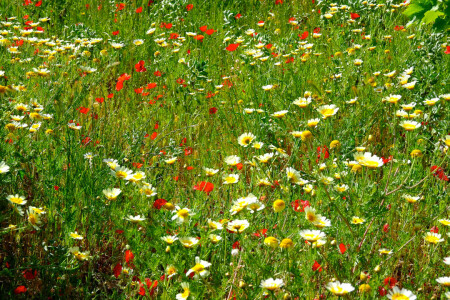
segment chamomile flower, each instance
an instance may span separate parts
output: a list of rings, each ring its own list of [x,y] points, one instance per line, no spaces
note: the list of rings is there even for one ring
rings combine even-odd
[[[293,104],[299,106],[297,107],[303,108],[307,107],[311,102],[312,101],[311,98],[305,98],[301,97],[297,99],[293,102]]]
[[[208,228],[212,230],[219,230],[223,229],[223,227],[222,223],[213,221],[210,219],[207,220],[208,226]]]
[[[353,224],[360,225],[358,224],[363,224],[365,221],[365,219],[355,216],[353,217],[352,218],[351,223]]]
[[[168,244],[171,245],[177,240],[178,240],[178,237],[175,235],[171,236],[165,236],[161,237],[162,240]]]
[[[231,166],[235,166],[240,163],[241,160],[240,157],[236,156],[237,155],[233,155],[231,156],[226,156],[224,160],[226,164]]]
[[[208,237],[212,244],[215,244],[219,242],[222,238],[221,236],[213,234],[210,234]]]
[[[257,160],[262,163],[268,163],[269,161],[274,155],[273,153],[265,153],[265,154],[257,156],[256,157]]]
[[[112,188],[108,189],[105,189],[102,191],[106,198],[110,201],[114,200],[120,195],[121,191],[120,189],[116,188]]]
[[[126,180],[132,173],[133,172],[125,167],[123,167],[119,166],[114,169],[111,170],[111,174],[117,178]]]
[[[442,285],[448,287],[450,287],[450,277],[440,277],[436,279],[437,282]]]
[[[24,196],[21,196],[17,194],[13,195],[10,195],[5,198],[12,204],[17,205],[25,205],[27,202]]]
[[[405,195],[402,195],[402,199],[403,197],[407,202],[412,203],[414,203],[418,201],[419,199],[420,201],[420,196],[412,196],[407,194],[403,194]]]
[[[186,272],[186,276],[188,276],[192,273],[195,273],[194,278],[197,279],[200,277],[204,277],[208,275],[209,273],[210,272],[205,269],[211,266],[211,263],[208,262],[200,259],[201,258],[197,257],[195,259],[195,263],[194,267],[193,267]]]
[[[421,124],[415,121],[401,121],[399,125],[405,129],[407,131],[412,131],[416,129],[421,127]]]
[[[373,155],[369,152],[365,152],[363,155],[360,151],[354,154],[354,156],[355,160],[361,165],[370,168],[375,168],[382,167],[384,164],[382,159],[375,155]]]
[[[81,252],[79,251],[79,247],[73,247],[69,249],[69,252],[73,254],[76,259],[80,261],[84,261],[90,259],[91,257],[90,255],[89,257],[89,252]]]
[[[140,190],[141,193],[147,197],[151,197],[156,195],[157,194],[156,189],[151,184],[144,182],[142,183],[142,188]]]
[[[304,209],[305,213],[305,219],[312,223],[316,222],[317,220],[321,218],[321,215],[316,213],[316,210],[310,206],[308,206]]]
[[[176,295],[176,300],[186,300],[190,295],[190,290],[189,283],[185,282],[181,283],[181,285],[183,292]]]
[[[393,251],[385,248],[382,248],[377,251],[382,255],[389,255],[393,253]]]
[[[216,174],[219,170],[220,169],[216,169],[208,168],[204,167],[203,169],[204,169],[206,175],[208,176],[212,176]]]
[[[285,116],[289,111],[287,110],[281,110],[283,111],[279,111],[272,113],[274,114],[271,114],[272,117],[277,118],[281,118]]]

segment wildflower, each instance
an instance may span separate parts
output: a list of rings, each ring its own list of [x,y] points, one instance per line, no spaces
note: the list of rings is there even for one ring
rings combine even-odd
[[[320,119],[316,118],[315,119],[311,119],[307,121],[307,126],[313,128],[317,126],[320,121]]]
[[[253,141],[252,147],[255,149],[261,149],[263,147],[264,143],[256,141],[254,143]]]
[[[73,247],[69,249],[69,252],[71,252],[77,260],[82,261],[89,260],[87,259],[92,258],[89,256],[89,252],[81,252],[79,251],[79,247]]]
[[[10,204],[19,205],[23,205],[27,203],[24,196],[20,196],[17,194],[13,195],[8,195],[6,199],[12,203]]]
[[[416,300],[417,298],[411,291],[404,289],[400,289],[396,286],[394,286],[387,296],[388,299],[395,300]]]
[[[194,278],[198,279],[200,277],[204,277],[208,275],[210,273],[205,269],[211,266],[211,263],[199,259],[201,258],[197,257],[195,259],[195,266],[187,271],[186,276],[188,276],[192,273],[195,273]]]
[[[106,198],[110,201],[115,200],[121,192],[121,190],[116,188],[111,188],[109,189],[105,189],[102,191]]]
[[[183,292],[176,295],[176,300],[185,300],[189,297],[190,293],[189,283],[184,282],[180,284],[183,290]]]
[[[115,176],[116,178],[120,179],[124,179],[126,180],[132,173],[132,171],[124,167],[119,166],[112,170],[111,169],[111,174]]]
[[[307,107],[311,102],[312,101],[311,98],[303,98],[301,97],[297,99],[293,102],[293,104],[299,106],[297,107],[303,108]]]
[[[405,195],[402,195],[402,199],[403,197],[407,202],[412,203],[414,203],[418,201],[419,199],[420,201],[420,197],[418,196],[412,196],[407,194],[403,194]]]
[[[230,175],[225,175],[222,177],[224,181],[223,184],[233,184],[238,182],[239,180],[239,174],[228,174]]]
[[[383,248],[378,250],[381,255],[388,255],[393,253],[393,251],[391,250],[385,249],[387,248]]]
[[[449,287],[450,287],[450,277],[440,277],[436,279],[437,282],[444,286]]]
[[[155,196],[157,194],[156,190],[152,185],[145,182],[143,182],[143,185],[141,189],[140,188],[140,192],[146,196],[147,197]]]
[[[366,220],[359,217],[354,216],[351,221],[352,224],[363,224],[365,221]]]
[[[431,98],[433,99],[425,100],[424,103],[425,105],[432,106],[436,104],[439,100],[439,98]]]
[[[437,244],[444,241],[444,240],[445,239],[441,238],[441,234],[436,233],[432,232],[427,232],[424,237],[424,240],[429,243],[436,244]]]
[[[259,201],[252,201],[247,205],[247,209],[252,213],[263,210],[265,207],[266,206]]]
[[[256,137],[251,133],[244,133],[238,137],[238,141],[239,145],[243,146],[244,147],[248,147],[251,143]]]
[[[323,119],[325,119],[332,116],[336,114],[339,109],[336,105],[332,104],[330,105],[326,105],[320,106],[317,110],[323,117]]]
[[[344,184],[340,184],[342,185],[336,185],[334,188],[337,192],[342,193],[349,189],[348,185]]]
[[[29,207],[28,208],[28,222],[37,230],[39,230],[39,226],[37,226],[42,224],[41,218],[41,215],[45,213],[42,209],[31,206]]]
[[[286,206],[284,201],[280,199],[278,199],[274,201],[273,206],[274,211],[278,213],[279,212],[283,211],[285,209],[285,205]]]
[[[205,167],[203,168],[207,176],[212,176],[216,174],[219,170],[217,169],[207,168]]]
[[[71,238],[78,240],[82,240],[83,238],[83,236],[79,235],[77,232],[77,231],[73,232],[72,232],[69,234]]]
[[[438,221],[443,225],[448,226],[450,226],[450,219],[439,219]]]
[[[316,210],[310,206],[309,206],[307,207],[306,207],[304,211],[305,211],[305,217],[307,221],[312,222],[312,223],[317,221],[321,216],[322,215],[316,214]]]
[[[336,282],[329,282],[326,287],[329,291],[335,295],[340,296],[346,295],[354,290],[354,288],[351,284],[347,283],[341,283],[338,281],[334,281]]]
[[[413,130],[421,127],[421,124],[415,121],[401,121],[399,125],[405,129],[407,131],[411,131]]]
[[[321,229],[325,227],[330,227],[332,222],[325,217],[319,215],[317,219],[313,222],[312,222],[315,227]]]
[[[277,290],[283,286],[284,286],[284,283],[282,279],[276,279],[270,278],[266,280],[264,280],[262,281],[260,286],[264,289],[269,291],[273,291]]]
[[[221,236],[213,234],[211,234],[208,236],[212,244],[215,244],[219,242],[222,238]]]
[[[198,244],[199,240],[197,238],[193,237],[180,237],[179,240],[183,247],[187,248],[191,248]]]
[[[118,167],[119,167],[118,161],[114,159],[104,159],[103,162],[105,162],[108,166],[109,167],[113,170],[114,170]]]
[[[165,270],[165,274],[167,275],[167,278],[170,278],[176,275],[177,273],[177,269],[172,265],[168,265]]]
[[[285,116],[289,111],[287,110],[281,110],[283,111],[278,111],[273,113],[272,115],[271,113],[271,116],[277,118],[281,118]]]
[[[384,103],[386,101],[393,104],[397,104],[398,102],[402,97],[401,95],[390,95],[382,99]]]
[[[413,149],[415,150],[412,150],[410,154],[412,158],[422,157],[423,155],[422,151],[418,149]]]
[[[285,249],[289,249],[293,247],[294,245],[293,241],[291,239],[287,238],[285,239],[283,239],[280,243],[280,245],[279,243],[280,248]]]
[[[373,155],[369,152],[365,152],[364,154],[358,152],[354,154],[354,156],[355,160],[361,165],[370,168],[375,168],[382,167],[384,163],[383,164],[383,160],[375,155]]]
[[[237,156],[236,155],[232,155],[232,156],[225,157],[224,161],[225,161],[226,164],[231,166],[235,166],[240,163],[241,159]]]
[[[207,221],[209,229],[214,230],[219,230],[223,229],[223,227],[222,223],[213,221],[210,219],[207,220]]]
[[[274,154],[272,153],[266,153],[263,155],[256,156],[256,160],[257,159],[262,163],[266,163],[272,158]]]
[[[175,234],[174,236],[165,236],[161,237],[162,240],[168,244],[171,245],[177,240],[178,240],[178,238]]]
[[[130,215],[124,219],[127,220],[133,223],[139,223],[145,220],[145,217],[142,216],[142,217],[139,215],[135,216]]]
[[[178,206],[175,207],[174,215],[172,218],[172,220],[177,220],[178,223],[188,222],[190,216],[193,215],[194,215],[189,208],[184,208],[182,209]]]
[[[242,233],[245,229],[249,227],[249,222],[246,220],[235,220],[228,223],[227,228],[230,231],[236,233]]]
[[[326,237],[325,233],[322,232],[318,230],[303,230],[299,232],[299,233],[302,238],[310,242],[314,242],[324,238]]]

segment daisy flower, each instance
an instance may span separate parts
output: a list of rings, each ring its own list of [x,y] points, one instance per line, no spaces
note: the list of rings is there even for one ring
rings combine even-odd
[[[147,197],[155,196],[157,194],[156,190],[151,184],[144,182],[143,183],[142,187],[139,191]]]
[[[365,152],[364,154],[358,152],[354,154],[354,156],[355,160],[361,165],[370,168],[375,168],[382,167],[384,164],[382,159],[375,155],[373,155],[369,152]]]
[[[182,209],[178,206],[176,206],[174,211],[174,215],[172,218],[172,220],[177,220],[178,223],[188,222],[190,216],[195,214],[191,213],[191,210],[187,208],[182,208]]]
[[[23,205],[27,203],[24,196],[20,196],[17,194],[13,195],[9,195],[5,198],[12,204],[19,205]]]
[[[336,114],[339,109],[336,105],[332,104],[330,105],[324,105],[317,108],[317,110],[323,117],[323,119],[325,119],[332,116]]]
[[[111,200],[115,200],[121,192],[121,190],[116,188],[111,188],[109,189],[105,189],[102,191],[106,198],[111,201]]]
[[[300,236],[307,241],[312,242],[313,242],[317,241],[326,237],[325,233],[324,233],[319,230],[303,230],[299,232]]]
[[[263,289],[270,291],[274,291],[277,290],[283,286],[284,286],[284,283],[282,279],[276,279],[270,278],[266,280],[263,280],[260,285]]]
[[[79,235],[77,232],[77,231],[73,232],[72,232],[69,234],[71,238],[78,240],[82,240],[83,238],[83,236]]]
[[[195,273],[194,278],[198,279],[200,277],[204,277],[208,275],[210,273],[205,269],[211,266],[211,263],[199,259],[201,258],[197,257],[195,259],[195,266],[188,270],[186,274],[186,276],[188,276],[192,273]]]
[[[287,110],[281,110],[283,111],[278,111],[273,113],[272,115],[271,113],[271,116],[277,118],[281,118],[285,116],[289,111]]]
[[[378,250],[381,255],[388,255],[393,253],[393,251],[385,248],[380,249]]]
[[[239,145],[243,146],[244,147],[248,147],[256,137],[256,136],[251,133],[244,133],[238,137],[238,141]]]
[[[176,275],[177,273],[177,269],[172,265],[168,265],[165,270],[165,274],[167,275],[167,278],[170,278]]]
[[[0,174],[2,174],[7,173],[10,169],[11,168],[7,165],[6,164],[3,160],[1,163],[0,161]]]
[[[145,220],[146,218],[142,216],[142,217],[139,215],[135,216],[130,215],[124,219],[127,220],[133,223],[139,223]]]
[[[365,219],[355,216],[353,217],[352,218],[351,223],[354,224],[358,224],[356,225],[363,224],[365,221]]]
[[[257,156],[255,158],[262,163],[266,163],[275,155],[272,153],[265,153],[265,154]]]
[[[185,282],[181,283],[181,285],[183,292],[176,295],[176,300],[185,300],[189,297],[190,293],[189,283]]]
[[[395,300],[416,300],[417,298],[411,291],[404,289],[400,289],[396,286],[394,286],[387,296],[388,299]]]
[[[162,240],[168,244],[171,245],[177,240],[178,240],[178,237],[175,235],[171,236],[165,236],[161,237]]]
[[[133,172],[125,167],[118,166],[113,170],[111,170],[111,174],[117,178],[126,180],[132,173]]]
[[[429,243],[433,244],[437,244],[443,242],[444,240],[441,235],[442,234],[431,232],[427,232],[424,237],[424,240]]]
[[[229,156],[225,157],[224,161],[227,165],[234,166],[235,166],[240,163],[241,160],[240,157],[239,157],[235,155],[231,155],[233,156]]]
[[[73,247],[69,249],[69,252],[72,253],[77,260],[82,261],[88,260],[92,256],[89,256],[89,252],[81,252],[79,251],[79,247]]]
[[[243,232],[245,229],[249,227],[249,222],[246,220],[235,220],[228,223],[227,228],[230,231],[236,233],[236,232],[239,233]]]
[[[225,175],[222,177],[224,181],[223,184],[233,184],[238,182],[239,180],[239,174],[228,174],[230,175]]]
[[[340,296],[346,295],[354,290],[354,288],[351,284],[347,283],[341,283],[338,281],[334,281],[336,282],[330,282],[326,285],[326,289],[328,290],[335,295]]]
[[[442,285],[448,287],[450,287],[450,277],[440,277],[436,279],[437,282]]]
[[[293,104],[299,106],[297,107],[303,108],[307,107],[311,102],[312,101],[311,98],[303,98],[301,97],[297,99],[293,102]]]
[[[198,244],[199,241],[200,240],[194,237],[180,237],[179,240],[183,247],[187,248],[191,248]]]
[[[415,121],[401,121],[399,125],[405,129],[407,131],[411,131],[421,127],[421,124]]]

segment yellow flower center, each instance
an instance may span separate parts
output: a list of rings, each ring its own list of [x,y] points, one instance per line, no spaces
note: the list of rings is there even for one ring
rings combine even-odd
[[[406,296],[402,294],[394,294],[391,299],[394,300],[409,300],[409,297]]]

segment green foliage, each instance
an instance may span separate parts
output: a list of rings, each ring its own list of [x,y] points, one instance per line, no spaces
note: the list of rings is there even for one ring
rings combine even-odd
[[[449,29],[450,19],[450,2],[447,0],[411,0],[410,4],[409,4],[404,12],[404,14],[412,20],[407,24],[410,25],[414,23],[421,24],[430,25],[432,24],[434,28],[440,31],[446,31]]]

